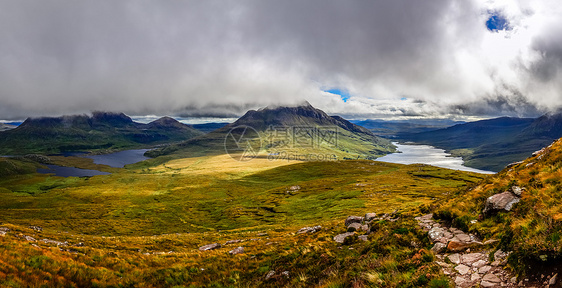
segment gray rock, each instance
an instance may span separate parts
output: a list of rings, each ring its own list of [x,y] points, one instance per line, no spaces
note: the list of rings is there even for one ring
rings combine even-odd
[[[444,229],[440,228],[433,228],[428,232],[428,236],[432,242],[438,242],[436,241],[444,236]]]
[[[363,217],[357,216],[348,216],[346,220],[345,221],[345,226],[347,227],[352,223],[362,223],[363,219]]]
[[[472,262],[472,267],[476,268],[480,268],[486,265],[487,261],[483,260],[479,260],[477,261],[473,263]]]
[[[334,236],[333,239],[335,241],[338,243],[344,243],[345,239],[354,235],[355,235],[355,232],[347,232],[345,233],[344,233]]]
[[[470,271],[470,267],[467,266],[463,264],[461,264],[459,265],[454,268],[459,274],[464,275],[468,274]]]
[[[488,265],[481,267],[478,269],[478,273],[480,274],[484,274],[489,272],[490,271],[492,267]]]
[[[233,244],[237,243],[242,242],[242,240],[236,239],[234,240],[229,240],[225,242],[225,245]]]
[[[482,279],[484,281],[495,283],[500,283],[501,281],[501,279],[495,275],[491,273],[487,273]]]
[[[366,235],[361,235],[357,237],[359,238],[357,239],[364,241],[368,241],[368,236]]]
[[[298,230],[297,233],[298,234],[311,233],[315,233],[321,230],[322,227],[318,225],[319,226],[308,227],[304,227]]]
[[[500,249],[498,249],[494,254],[494,260],[500,261],[506,258],[508,254],[504,252]]]
[[[199,247],[200,252],[201,251],[205,251],[217,249],[221,247],[221,244],[217,243],[212,243],[214,244],[210,244]]]
[[[369,230],[369,226],[367,225],[363,225],[361,226],[361,230],[364,230],[362,231],[368,232]]]
[[[469,281],[466,279],[462,277],[458,276],[457,276],[455,280],[455,285],[456,283],[457,287],[462,287],[466,285]]]
[[[244,253],[244,247],[238,247],[234,249],[228,252],[232,255],[240,254]]]
[[[486,201],[485,207],[482,213],[488,213],[501,210],[510,211],[513,205],[519,202],[521,199],[511,192],[507,191],[506,192],[500,193],[489,197]]]
[[[520,196],[521,196],[522,193],[525,189],[518,186],[512,186],[511,190],[515,195]]]
[[[549,285],[555,285],[557,281],[558,274],[557,273],[555,274],[551,277],[549,281]]]
[[[275,275],[275,271],[273,270],[269,271],[266,275],[265,280],[267,280],[274,276]]]
[[[483,258],[484,256],[483,254],[479,253],[468,253],[470,254],[465,254],[461,256],[461,263],[468,265],[472,265],[475,262]]]
[[[375,219],[376,217],[376,213],[366,213],[364,217],[364,221],[371,221]]]
[[[280,274],[284,276],[287,278],[289,278],[289,271],[285,271]]]
[[[36,239],[30,236],[24,235],[24,237],[23,235],[24,239],[30,242],[35,242],[36,240]]]
[[[449,260],[453,263],[455,264],[459,264],[461,263],[460,260],[460,255],[457,253],[453,254],[452,254],[448,256]]]
[[[484,281],[481,281],[480,285],[482,286],[480,287],[497,287],[497,284],[496,283],[492,283],[487,281],[482,280]]]
[[[477,273],[473,273],[471,276],[471,281],[475,281],[480,280],[481,276]]]
[[[469,235],[462,233],[458,234],[457,233],[453,239],[455,238],[459,240],[460,242],[467,243],[471,242],[471,237]]]
[[[41,227],[37,226],[29,226],[30,229],[32,229],[37,232],[42,232],[43,230]]]
[[[348,232],[352,232],[362,230],[362,225],[359,223],[351,223],[351,224],[347,226],[347,230]]]
[[[431,249],[431,251],[436,254],[438,254],[442,252],[446,249],[447,245],[443,243],[437,242]]]

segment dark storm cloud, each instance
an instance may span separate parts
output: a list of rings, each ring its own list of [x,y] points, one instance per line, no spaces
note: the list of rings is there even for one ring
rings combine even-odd
[[[488,101],[489,95],[511,94],[496,90],[508,80],[522,84],[515,87],[531,112],[537,106],[545,107],[535,81],[547,83],[550,103],[560,104],[554,88],[560,86],[560,34],[550,28],[536,35],[532,50],[541,55],[519,65],[522,74],[511,77],[508,61],[491,64],[481,44],[487,38],[486,11],[497,8],[478,1],[416,1],[412,0],[378,1],[289,0],[283,1],[244,0],[240,1],[52,1],[4,0],[0,4],[0,118],[22,118],[27,116],[86,113],[92,110],[122,111],[133,115],[154,114],[197,115],[241,115],[247,110],[274,104],[295,104],[307,99],[314,105],[333,113],[353,113],[408,116],[451,112],[450,107],[473,107],[461,113],[486,113],[491,109],[508,110],[518,102],[507,96],[505,104]],[[512,13],[510,9],[500,10],[514,27],[510,33],[516,35],[521,19],[532,16],[527,6],[524,13]],[[345,103],[338,96],[323,92],[328,86],[350,91],[350,99]],[[400,101],[402,95],[409,95],[409,101]]]

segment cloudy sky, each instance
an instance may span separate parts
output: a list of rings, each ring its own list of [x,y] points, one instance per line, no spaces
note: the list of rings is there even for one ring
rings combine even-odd
[[[120,111],[130,115],[233,116],[243,114],[246,110],[269,105],[293,105],[305,100],[329,113],[355,118],[446,117],[454,118],[489,117],[502,115],[535,116],[562,105],[562,7],[558,1],[411,0],[343,1],[320,0],[150,1],[0,0],[0,119],[21,119],[25,117],[85,113],[94,110]]]

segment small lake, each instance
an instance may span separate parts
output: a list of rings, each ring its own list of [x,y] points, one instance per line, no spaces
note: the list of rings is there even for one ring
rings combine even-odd
[[[482,170],[464,166],[463,161],[461,157],[450,157],[451,154],[445,153],[445,150],[436,148],[428,145],[409,145],[394,143],[393,143],[401,153],[393,153],[376,159],[376,161],[401,164],[425,164],[449,169],[473,172],[484,174],[495,174],[495,172]]]
[[[67,156],[72,156],[89,158],[93,159],[95,164],[99,164],[117,168],[122,168],[126,165],[135,163],[149,159],[149,157],[145,157],[144,153],[150,149],[137,149],[135,150],[127,150],[108,154],[96,155],[83,155],[86,153],[80,152],[75,152],[60,154],[58,155]],[[66,167],[55,165],[46,165],[49,169],[38,169],[37,172],[43,174],[54,174],[55,176],[66,177],[88,177],[100,175],[108,175],[112,173],[95,170],[83,169],[72,167]]]
[[[122,168],[126,165],[135,163],[149,159],[150,158],[143,155],[150,149],[137,149],[135,150],[127,150],[108,154],[94,155],[86,155],[82,157],[84,157],[93,159],[95,164],[107,165],[111,167]]]

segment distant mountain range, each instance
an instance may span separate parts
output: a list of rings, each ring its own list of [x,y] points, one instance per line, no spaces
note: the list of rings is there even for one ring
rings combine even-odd
[[[134,122],[131,118],[122,113],[93,112],[91,116],[85,115],[80,115],[56,117],[29,118],[16,128],[0,132],[0,155],[13,155],[33,153],[50,154],[61,153],[71,151],[88,151],[104,149],[127,149],[151,146],[166,143],[182,141],[204,134],[202,132],[168,117],[164,117],[147,124]]]
[[[353,123],[368,129],[378,136],[389,138],[396,138],[403,134],[426,132],[449,127],[458,124],[462,124],[466,122],[443,119],[421,119],[399,120],[378,120],[368,119],[366,120],[349,120]]]
[[[554,140],[562,137],[562,114],[556,113],[554,114],[547,114],[535,119],[531,118],[516,118],[504,117],[455,125],[448,128],[419,133],[401,134],[399,139],[403,141],[410,141],[420,144],[427,144],[446,150],[456,156],[462,156],[467,166],[485,170],[498,171],[502,170],[507,164],[527,158],[533,152],[551,144]]]
[[[179,156],[197,156],[213,154],[224,154],[227,135],[234,132],[234,138],[243,138],[242,134],[250,130],[239,130],[235,127],[249,127],[258,134],[261,139],[264,148],[268,153],[276,155],[286,153],[302,155],[312,153],[335,155],[340,159],[348,158],[355,159],[373,159],[395,151],[395,147],[387,140],[376,136],[369,130],[354,124],[338,116],[330,116],[321,110],[317,109],[307,103],[296,107],[268,107],[258,110],[250,110],[235,122],[204,135],[187,141],[147,152],[148,156],[154,157],[173,154]],[[338,135],[330,134],[329,137],[335,136],[335,138],[325,139],[314,139],[314,137],[324,137],[335,130]],[[304,143],[295,143],[298,136],[309,145],[301,145]]]

